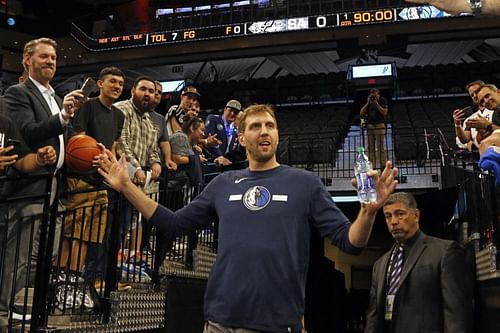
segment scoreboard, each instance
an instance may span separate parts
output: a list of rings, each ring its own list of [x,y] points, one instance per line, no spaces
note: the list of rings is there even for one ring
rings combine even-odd
[[[89,36],[73,22],[71,29],[71,35],[88,50],[95,51],[104,51],[125,48],[140,47],[206,40],[215,40],[228,38],[277,33],[351,27],[352,26],[431,19],[448,18],[452,16],[431,6],[419,6],[414,7],[388,8],[384,9],[359,11],[279,19],[213,26],[191,28],[169,31],[131,34],[111,37],[93,38]]]

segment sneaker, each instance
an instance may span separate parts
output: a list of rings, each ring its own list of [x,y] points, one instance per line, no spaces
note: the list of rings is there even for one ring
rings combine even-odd
[[[82,300],[84,310],[90,311],[99,308],[99,303],[97,294],[94,288],[85,282],[83,285],[79,285],[77,291],[77,292]]]
[[[147,262],[143,260],[138,260],[136,261],[131,261],[132,264],[136,266],[139,266],[141,269],[143,271],[149,276],[153,275],[152,274],[151,269]]]
[[[97,294],[94,289],[84,282],[83,278],[80,277],[73,274],[58,274],[55,290],[55,307],[62,312],[80,309],[86,311],[92,311],[96,306]]]
[[[57,309],[63,313],[67,311],[71,311],[72,309],[76,309],[81,307],[81,299],[75,297],[76,295],[75,285],[62,283],[57,285],[55,289],[55,296],[54,305]]]
[[[122,280],[128,281],[141,282],[151,282],[152,280],[148,273],[140,266],[139,265],[127,264],[129,265],[124,264],[122,268]]]
[[[132,285],[131,285],[127,283],[122,282],[118,282],[118,291],[127,291],[131,289],[132,289]]]
[[[30,321],[31,319],[31,314],[24,314],[15,312],[11,312],[11,314],[12,320],[17,321]]]

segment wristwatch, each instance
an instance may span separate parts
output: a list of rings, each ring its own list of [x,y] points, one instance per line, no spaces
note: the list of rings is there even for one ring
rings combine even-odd
[[[473,15],[479,15],[482,13],[483,1],[481,0],[467,0],[468,3],[471,9]]]

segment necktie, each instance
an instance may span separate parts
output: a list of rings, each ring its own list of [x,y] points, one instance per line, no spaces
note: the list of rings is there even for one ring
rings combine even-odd
[[[395,295],[399,286],[399,283],[401,275],[403,264],[404,252],[404,248],[402,244],[400,243],[398,247],[394,256],[394,264],[393,264],[390,276],[389,281],[388,295]]]

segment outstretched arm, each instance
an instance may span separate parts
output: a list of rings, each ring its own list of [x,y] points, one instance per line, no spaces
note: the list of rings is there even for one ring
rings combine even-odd
[[[106,180],[109,185],[114,189],[122,193],[135,208],[147,219],[149,219],[157,209],[158,204],[150,198],[138,187],[133,184],[129,177],[127,162],[124,154],[122,154],[118,162],[116,158],[112,152],[107,149],[105,149],[103,153],[98,156],[99,167],[98,171]]]
[[[428,4],[433,6],[439,9],[452,14],[465,13],[471,13],[472,11],[469,5],[467,0],[406,0],[406,2],[418,4]],[[482,13],[489,15],[500,15],[500,0],[482,0]]]
[[[357,218],[352,225],[349,231],[349,240],[351,244],[357,247],[363,247],[367,244],[377,212],[381,208],[388,197],[395,189],[397,185],[397,181],[395,178],[398,172],[397,168],[392,168],[392,163],[388,160],[381,175],[379,177],[378,172],[374,171],[370,175],[375,177],[375,184],[377,191],[377,201],[372,203],[365,203],[361,204],[361,208]],[[353,185],[356,185],[355,180],[353,180]]]

